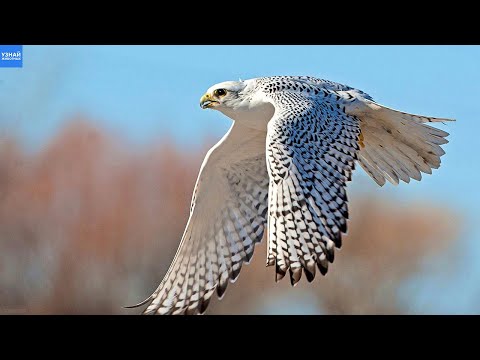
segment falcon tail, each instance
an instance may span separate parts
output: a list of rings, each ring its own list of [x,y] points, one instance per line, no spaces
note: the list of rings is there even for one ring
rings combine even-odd
[[[444,131],[430,126],[425,123],[456,121],[452,119],[430,117],[405,113],[369,101],[359,116],[361,122],[360,147],[358,158],[360,165],[375,181],[378,185],[383,186],[387,180],[396,186],[400,180],[409,183],[411,178],[419,181],[422,177],[421,172],[431,174],[433,169],[438,169],[441,162],[440,157],[446,153],[440,146],[449,142],[446,138],[449,134]]]

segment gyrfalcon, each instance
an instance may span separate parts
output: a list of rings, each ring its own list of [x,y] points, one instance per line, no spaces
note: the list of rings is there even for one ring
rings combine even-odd
[[[348,214],[346,187],[357,162],[379,186],[383,186],[387,180],[394,184],[412,179],[421,180],[421,172],[429,174],[440,166],[440,157],[445,154],[440,145],[446,144],[448,133],[426,124],[452,120],[409,114],[380,105],[364,92],[342,84],[307,76],[272,76],[240,81],[228,81],[212,86],[200,100],[200,107],[218,110],[233,120],[232,126],[222,139],[208,151],[200,170],[191,202],[190,215],[177,252],[165,276],[153,294],[135,307],[149,303],[144,314],[204,314],[214,291],[221,299],[229,282],[237,280],[243,263],[250,262],[256,245],[266,235],[268,245],[267,266],[275,266],[276,282],[288,273],[293,286],[299,281],[303,272],[309,283],[314,279],[317,267],[323,276],[334,259],[334,249],[342,246],[342,233],[346,233]]]

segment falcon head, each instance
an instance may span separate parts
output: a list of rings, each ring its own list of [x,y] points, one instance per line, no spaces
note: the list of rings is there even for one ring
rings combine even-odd
[[[202,109],[211,108],[218,110],[235,109],[241,106],[245,99],[245,95],[244,91],[247,86],[247,81],[227,81],[212,86],[207,91],[200,99],[200,106]]]
[[[242,81],[229,81],[220,83],[210,87],[200,100],[200,105],[202,109],[211,108],[219,111],[234,121],[240,121],[246,126],[254,129],[266,131],[267,124],[274,114],[274,108],[272,104],[266,100],[262,91],[257,91],[256,78]]]

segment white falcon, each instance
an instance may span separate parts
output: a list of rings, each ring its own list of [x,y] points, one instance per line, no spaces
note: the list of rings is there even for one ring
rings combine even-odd
[[[200,100],[200,107],[218,110],[233,120],[232,126],[222,139],[209,150],[204,160],[194,189],[189,218],[178,249],[169,269],[155,292],[136,307],[149,303],[143,314],[203,314],[214,292],[222,298],[229,282],[236,281],[243,264],[250,262],[256,243],[260,243],[265,231],[268,244],[267,266],[275,266],[276,282],[288,274],[293,286],[299,281],[303,272],[309,283],[314,279],[317,267],[323,276],[334,259],[334,249],[342,246],[342,233],[346,233],[348,215],[346,186],[357,162],[382,187],[386,180],[394,184],[412,179],[421,180],[421,172],[429,174],[440,166],[440,157],[445,153],[439,145],[446,144],[448,133],[426,124],[451,120],[410,114],[391,109],[377,103],[366,93],[342,84],[306,76],[273,76],[240,81],[228,81],[212,86]]]

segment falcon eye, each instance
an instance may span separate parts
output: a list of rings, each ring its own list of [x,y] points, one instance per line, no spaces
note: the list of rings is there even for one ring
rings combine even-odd
[[[217,97],[221,97],[226,95],[227,93],[228,92],[224,89],[217,89],[215,90],[214,91],[214,95]]]

